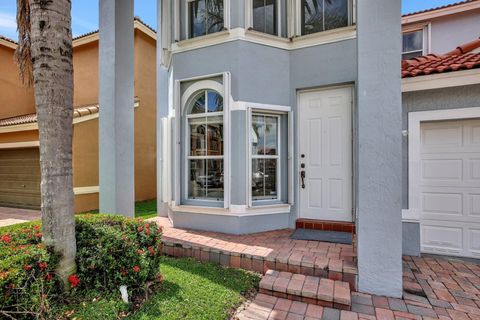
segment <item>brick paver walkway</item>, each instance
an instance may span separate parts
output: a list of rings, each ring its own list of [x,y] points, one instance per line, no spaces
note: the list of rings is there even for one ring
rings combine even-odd
[[[36,220],[40,219],[41,216],[40,211],[24,209],[10,208],[4,207],[0,207],[0,227],[12,225],[29,221]]]
[[[403,272],[404,294],[403,299],[390,298],[352,292],[351,301],[351,311],[347,311],[258,293],[254,301],[238,310],[235,319],[288,319],[369,320],[373,319],[388,320],[426,320],[431,319],[480,320],[480,260],[468,261],[444,257],[425,256],[420,258],[405,256],[403,260]],[[204,261],[214,261],[229,266],[265,272],[265,266],[273,270],[307,274],[312,272],[317,276],[324,278],[335,278],[340,271],[356,272],[356,268],[354,247],[350,246],[309,241],[290,240],[291,231],[284,230],[251,235],[239,236],[215,233],[184,230],[172,228],[168,219],[155,217],[155,221],[164,227],[164,238],[167,253],[176,256],[191,256]]]
[[[480,262],[468,262],[456,259],[426,256],[422,258],[414,257],[404,257],[404,299],[399,299],[368,295],[356,292],[352,293],[352,311],[347,311],[283,299],[262,294],[258,294],[252,303],[238,311],[236,319],[304,319],[353,320],[361,319],[398,320],[425,320],[432,319],[475,320],[480,319]]]
[[[340,280],[354,284],[357,272],[355,251],[353,245],[338,244],[313,241],[293,240],[289,238],[294,230],[284,230],[245,235],[234,235],[211,232],[196,231],[172,228],[169,220],[165,218],[153,218],[156,222],[164,227],[164,233],[162,237],[165,253],[172,256],[181,256],[194,257],[199,260],[216,262],[226,266],[245,269],[263,273],[269,269],[288,272],[329,278],[333,280]]]

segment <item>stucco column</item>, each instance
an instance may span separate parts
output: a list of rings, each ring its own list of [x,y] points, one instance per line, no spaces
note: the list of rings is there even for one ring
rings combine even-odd
[[[118,214],[130,217],[134,217],[134,202],[135,198],[134,179],[134,26],[134,0],[99,0],[99,29],[99,97],[100,109],[99,132],[99,158],[100,212]]]
[[[168,118],[169,102],[169,74],[167,66],[165,66],[163,59],[164,52],[163,47],[163,29],[165,25],[166,17],[163,16],[169,13],[164,12],[164,4],[162,0],[157,0],[157,85],[157,211],[160,216],[167,216],[168,212],[168,199],[165,198],[165,180],[165,163],[167,155],[166,152],[166,144],[164,147],[164,142],[166,126],[166,122]]]
[[[402,296],[402,222],[401,218],[402,184],[402,138],[400,57],[401,47],[401,0],[357,0],[358,92],[357,124],[358,132],[357,191],[358,211],[357,216],[358,244],[357,248],[359,280],[358,287],[361,292],[398,297]]]

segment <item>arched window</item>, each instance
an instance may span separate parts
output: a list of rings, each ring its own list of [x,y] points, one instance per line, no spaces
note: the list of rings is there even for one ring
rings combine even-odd
[[[188,199],[223,201],[224,197],[224,136],[223,113],[223,97],[217,92],[213,90],[201,90],[195,94],[188,104],[187,113],[187,125],[188,135],[187,174],[188,188],[187,193]]]

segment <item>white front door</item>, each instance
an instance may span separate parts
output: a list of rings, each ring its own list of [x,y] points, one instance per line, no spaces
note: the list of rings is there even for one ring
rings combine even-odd
[[[480,119],[464,120],[421,123],[421,160],[420,190],[421,210],[420,214],[421,228],[421,247],[423,252],[480,258]]]
[[[347,87],[338,88],[300,93],[298,109],[299,115],[299,172],[300,210],[299,215],[301,218],[352,222],[352,87]]]

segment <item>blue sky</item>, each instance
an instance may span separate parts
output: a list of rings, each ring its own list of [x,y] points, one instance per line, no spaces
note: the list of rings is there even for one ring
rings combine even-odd
[[[72,0],[72,14],[73,34],[76,36],[98,29],[98,0]],[[16,0],[0,0],[0,35],[16,40],[17,39],[15,18],[16,10]],[[140,17],[144,21],[151,26],[156,28],[156,0],[135,0],[135,15]],[[402,13],[407,13],[426,9],[456,2],[460,0],[402,0],[403,6]],[[232,0],[235,1],[244,1],[242,0]]]

